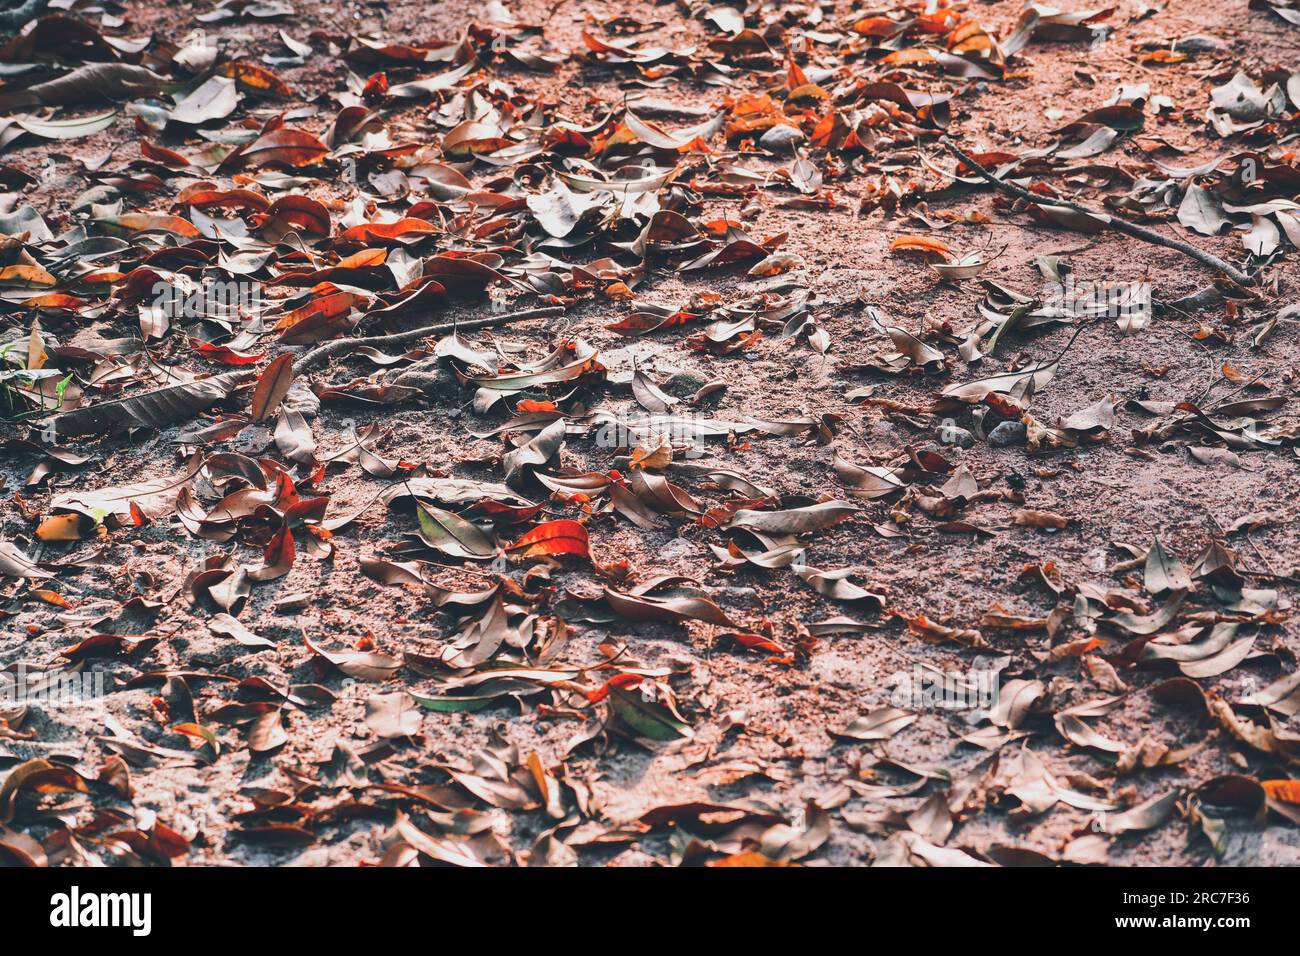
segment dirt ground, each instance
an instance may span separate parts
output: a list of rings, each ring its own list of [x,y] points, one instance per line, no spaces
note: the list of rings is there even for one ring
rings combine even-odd
[[[844,156],[805,146],[835,202],[810,209],[790,187],[703,195],[691,222],[730,218],[803,260],[794,271],[763,279],[740,267],[683,271],[681,258],[654,256],[632,302],[598,292],[572,296],[564,316],[463,333],[468,345],[520,366],[577,339],[595,349],[604,379],[547,386],[477,413],[473,386],[451,384],[390,404],[326,397],[310,424],[323,462],[374,425],[367,451],[400,467],[386,478],[341,458],[302,493],[328,498],[327,520],[352,513],[413,474],[501,483],[516,399],[552,397],[572,415],[564,448],[538,471],[631,472],[630,447],[605,448],[564,397],[623,416],[638,408],[634,371],[686,402],[674,410],[758,428],[715,439],[660,472],[709,509],[750,496],[688,471],[695,464],[733,471],[780,498],[754,508],[779,511],[840,499],[859,506],[842,521],[797,536],[810,567],[843,570],[877,598],[834,599],[787,567],[729,566],[709,546],[763,549],[736,527],[679,512],[643,528],[600,498],[565,501],[531,477],[514,489],[551,519],[582,520],[591,557],[463,560],[421,544],[410,498],[372,505],[331,536],[302,533],[288,574],[254,584],[230,614],[270,646],[249,647],[211,623],[222,609],[192,588],[192,576],[218,555],[255,569],[268,540],[262,524],[220,542],[195,535],[175,513],[64,542],[36,536],[57,495],[184,475],[196,421],[63,443],[90,460],[27,484],[42,456],[13,443],[0,452],[0,537],[55,573],[50,579],[3,578],[0,667],[97,669],[111,676],[110,693],[70,708],[32,705],[0,734],[0,775],[37,758],[76,769],[85,787],[0,801],[0,846],[15,858],[62,863],[345,865],[460,863],[675,865],[683,863],[1265,865],[1300,864],[1297,806],[1266,783],[1296,776],[1295,716],[1248,699],[1296,669],[1298,371],[1300,270],[1287,244],[1231,306],[1214,294],[1215,271],[1181,253],[1107,230],[1088,234],[1038,220],[985,185],[948,185],[941,134],[975,154],[1039,150],[1126,84],[1147,84],[1145,124],[1096,156],[1034,170],[1032,180],[1098,209],[1165,165],[1187,169],[1249,148],[1272,165],[1298,164],[1296,103],[1264,133],[1220,137],[1205,123],[1212,90],[1235,75],[1300,70],[1300,27],[1243,1],[1123,3],[1101,42],[1031,40],[996,81],[840,57],[833,43],[798,61],[953,96],[947,129],[926,129],[914,144]],[[368,37],[434,47],[493,20],[542,26],[530,48],[560,61],[552,73],[497,59],[486,73],[575,127],[591,127],[633,95],[661,100],[655,122],[669,131],[697,124],[741,96],[786,84],[784,56],[718,86],[678,74],[649,89],[636,71],[584,53],[583,31],[647,48],[704,48],[719,30],[681,5],[634,3],[299,3],[294,17],[199,24],[209,4],[123,4],[121,35],[177,44],[199,25],[232,57],[287,57],[280,30],[316,47],[303,65],[274,65],[293,95],[243,107],[260,122],[311,105],[293,125],[322,135],[348,80],[386,70],[390,85],[450,69],[450,63],[349,63],[324,37]],[[483,607],[436,604],[436,592],[367,575],[364,560],[427,561],[426,578],[456,592],[506,580],[511,632],[495,663],[578,671],[568,683],[497,697],[480,710],[405,708],[482,669],[449,665],[449,649]],[[1112,317],[1013,331],[974,365],[959,354],[991,282],[1038,297],[1041,256],[1059,256],[1079,281],[1148,285],[1159,307],[1147,327],[1127,334]],[[72,206],[93,181],[139,162],[141,131],[122,118],[106,131],[72,141],[19,140],[0,159],[32,177],[4,207],[34,206],[56,234],[82,217]],[[827,350],[771,325],[749,346],[719,355],[690,344],[708,321],[628,337],[608,327],[645,304],[734,303],[801,281]],[[1115,420],[1068,448],[995,447],[978,434],[978,404],[940,401],[942,389],[1062,356],[1053,379],[1032,395],[1032,420],[1050,426],[1110,397]],[[914,720],[873,740],[835,736],[892,703],[891,677],[925,666],[963,674],[979,662],[1000,667],[1002,718],[899,704]],[[734,622],[631,620],[598,598],[666,575],[688,577]],[[1281,397],[1262,419],[1278,440],[1234,445],[1192,427],[1149,438],[1183,403],[1198,405]],[[1097,618],[1167,606],[1143,565],[1154,539],[1194,576],[1184,603],[1145,634]],[[639,741],[609,725],[613,699],[637,698],[671,692],[690,736]],[[1198,677],[1144,648],[1187,646],[1226,621],[1254,641],[1235,665]],[[43,324],[47,351],[140,334],[134,310],[110,307]],[[890,245],[919,234],[993,260],[977,279],[943,281],[922,257]],[[458,165],[480,190],[535,195],[548,158]],[[435,99],[385,106],[380,119],[393,141],[440,142]],[[941,352],[943,368],[881,372],[880,355],[896,351],[869,310]],[[301,483],[315,469],[286,460],[263,422],[202,449],[277,460]],[[837,463],[908,469],[900,495],[855,497]],[[1198,235],[1177,223],[1177,204],[1146,225],[1242,265],[1241,234]],[[1259,605],[1218,594],[1197,559],[1218,542]],[[401,316],[395,329],[493,314],[487,297],[467,297]],[[354,351],[299,377],[318,389],[387,371]],[[792,161],[716,137],[707,158],[775,175]],[[193,372],[227,372],[187,346],[188,325],[155,342],[159,362]],[[317,168],[300,188],[342,218],[359,187]],[[961,14],[1006,38],[1023,9],[1008,2],[964,4]],[[126,196],[127,209],[165,211],[195,174],[172,171],[162,192]],[[810,31],[839,32],[874,12],[839,0]],[[1195,34],[1220,43],[1175,63],[1145,56]],[[535,308],[549,301],[498,283],[490,293],[501,309]],[[321,650],[382,655],[392,670],[331,663]],[[6,337],[26,340],[32,317],[9,298]],[[586,264],[611,253],[600,241],[549,254]],[[514,246],[502,269],[518,269],[528,241],[508,228],[492,244]],[[978,486],[960,502],[939,490],[957,473]],[[976,433],[972,448],[943,442],[945,422]],[[601,698],[596,688],[634,670],[646,678]],[[252,374],[288,350],[267,336]],[[900,203],[876,201],[885,179],[905,188]],[[199,417],[246,408],[247,390]],[[392,694],[403,705],[396,733],[383,718]],[[748,647],[732,634],[767,636],[779,650]],[[191,135],[162,141],[192,155],[203,144]],[[422,198],[415,194],[378,205],[391,214]],[[806,8],[790,5],[782,23],[805,25]],[[79,376],[87,405],[107,395]],[[272,700],[284,740],[262,721]],[[381,350],[433,349],[435,338]],[[438,235],[411,256],[449,247]],[[611,33],[615,16],[643,29]],[[93,177],[83,161],[110,154]]]

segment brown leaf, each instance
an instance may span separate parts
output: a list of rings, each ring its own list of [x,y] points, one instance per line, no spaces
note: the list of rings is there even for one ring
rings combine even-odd
[[[286,353],[273,360],[261,374],[254,389],[250,409],[250,416],[253,421],[265,421],[273,415],[289,389],[294,377],[293,355]]]

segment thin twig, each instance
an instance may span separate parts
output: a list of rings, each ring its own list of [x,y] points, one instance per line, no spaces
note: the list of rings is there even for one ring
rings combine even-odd
[[[537,318],[548,318],[564,314],[565,309],[559,305],[457,322],[446,322],[392,334],[340,339],[327,342],[303,354],[294,364],[294,376],[314,368],[338,354],[366,346],[375,347],[396,345],[416,341],[430,336],[447,334],[460,330],[470,330],[494,327]]]
[[[1215,388],[1221,378],[1221,368],[1218,361],[1208,347],[1193,335],[1182,329],[1176,329],[1179,333],[1185,336],[1197,346],[1204,350],[1211,366],[1212,372],[1209,383],[1191,399],[1192,404],[1199,405]]]
[[[1153,244],[1178,251],[1220,272],[1242,287],[1255,285],[1254,278],[1214,255],[1180,240],[1168,238],[1151,230],[1128,221],[1114,214],[1097,211],[1063,198],[1041,196],[996,178],[993,174],[952,143],[946,136],[940,140],[949,151],[980,176],[1005,193],[1038,205],[1060,206],[1085,214],[1118,231]]]

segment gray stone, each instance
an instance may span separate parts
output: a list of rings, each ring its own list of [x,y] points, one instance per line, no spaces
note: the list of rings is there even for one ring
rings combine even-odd
[[[1027,432],[1026,426],[1022,422],[1004,421],[991,430],[987,436],[988,444],[994,447],[1003,447],[1025,443]]]
[[[662,547],[659,553],[662,558],[672,560],[691,556],[699,552],[699,546],[685,538],[674,538]]]
[[[759,602],[757,591],[753,587],[735,586],[726,586],[721,589],[721,595],[725,602],[750,606],[757,606]]]

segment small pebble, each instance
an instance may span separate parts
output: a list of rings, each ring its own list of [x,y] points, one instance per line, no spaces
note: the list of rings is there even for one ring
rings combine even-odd
[[[935,434],[939,442],[945,445],[953,445],[965,449],[973,447],[975,439],[972,433],[966,429],[949,423],[944,423],[937,427]]]

